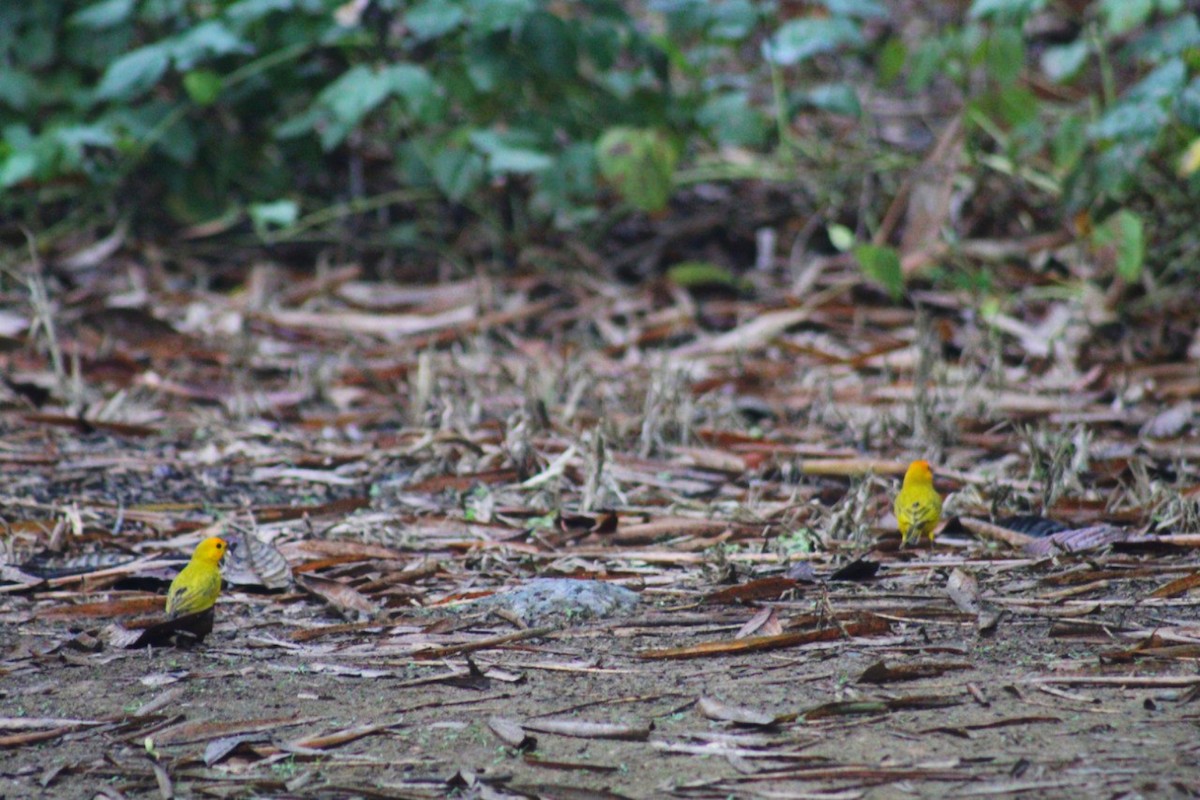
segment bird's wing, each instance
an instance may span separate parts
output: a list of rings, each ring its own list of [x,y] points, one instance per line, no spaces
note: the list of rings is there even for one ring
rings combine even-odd
[[[175,617],[204,610],[214,604],[219,590],[220,574],[215,572],[213,576],[197,576],[177,586],[172,587],[168,595],[167,606],[167,612],[170,617]]]

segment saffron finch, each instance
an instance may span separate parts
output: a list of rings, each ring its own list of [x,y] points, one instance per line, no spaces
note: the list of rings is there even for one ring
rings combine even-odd
[[[929,461],[918,460],[911,463],[904,476],[902,487],[895,500],[894,510],[902,540],[902,547],[911,540],[916,541],[924,534],[933,542],[935,528],[940,520],[942,508],[942,500],[933,485],[933,474]]]
[[[227,542],[219,537],[211,537],[202,541],[196,548],[189,562],[172,581],[168,591],[166,606],[167,617],[172,618],[207,611],[214,606],[221,588],[220,562],[228,548]]]

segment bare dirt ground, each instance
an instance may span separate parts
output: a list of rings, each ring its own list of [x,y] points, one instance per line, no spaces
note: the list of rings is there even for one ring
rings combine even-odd
[[[1192,797],[1200,795],[1198,475],[1196,300],[1098,325],[1094,295],[1019,294],[987,325],[953,295],[920,295],[921,312],[888,303],[832,261],[801,298],[780,285],[746,296],[697,297],[675,286],[599,287],[577,278],[526,278],[420,287],[366,283],[352,269],[306,278],[263,266],[221,292],[133,269],[51,288],[56,332],[27,331],[7,341],[0,457],[6,554],[0,593],[0,797],[112,797]],[[221,595],[215,632],[200,645],[122,648],[121,632],[161,612],[164,587],[199,538],[218,529],[263,556]],[[594,620],[566,608],[553,627],[505,614],[465,614],[460,603],[543,576],[609,581],[640,593],[636,609]],[[915,456],[934,460],[949,519],[936,544],[901,550],[889,509],[900,471]],[[1054,519],[1065,528],[1051,542],[1028,524],[991,524],[1015,513]],[[6,315],[40,318],[14,295]]]

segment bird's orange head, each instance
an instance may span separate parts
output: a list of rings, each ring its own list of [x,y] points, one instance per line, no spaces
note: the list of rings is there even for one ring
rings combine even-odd
[[[217,565],[225,554],[228,548],[227,542],[223,539],[219,537],[209,537],[201,542],[196,548],[191,559],[194,561]]]
[[[921,484],[932,485],[933,479],[933,473],[930,463],[926,460],[916,460],[910,464],[905,474],[904,481],[905,484]]]

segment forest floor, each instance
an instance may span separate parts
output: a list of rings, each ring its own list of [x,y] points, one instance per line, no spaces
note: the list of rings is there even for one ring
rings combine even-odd
[[[1100,293],[1017,291],[985,322],[955,293],[923,292],[901,307],[858,280],[855,266],[832,256],[793,274],[757,276],[750,292],[698,291],[660,282],[634,287],[566,275],[466,280],[427,286],[367,282],[355,267],[297,276],[267,265],[208,289],[141,266],[48,278],[52,311],[5,298],[0,433],[5,560],[0,566],[0,797],[524,797],[577,798],[1200,797],[1200,438],[1199,297],[1179,297],[1172,308],[1116,314]],[[161,616],[164,588],[199,539],[217,531],[240,542],[207,640],[125,647],[141,621]],[[463,612],[463,602],[523,586],[536,576],[602,581],[637,592],[637,605],[598,619],[564,604],[557,618]],[[889,508],[908,460],[933,461],[948,520],[935,543],[901,548]],[[1037,522],[997,523],[1019,514],[1056,521],[1054,538]],[[54,334],[30,332],[52,312]]]

